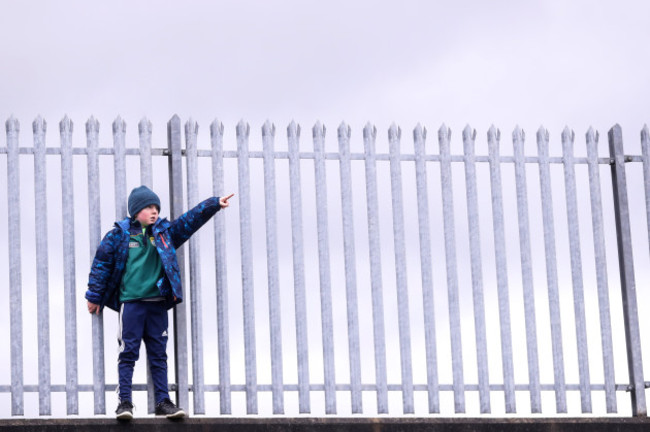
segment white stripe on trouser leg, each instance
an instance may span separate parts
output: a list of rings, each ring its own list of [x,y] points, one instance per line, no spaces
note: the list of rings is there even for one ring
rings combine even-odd
[[[118,378],[119,376],[119,367],[120,359],[119,354],[123,352],[125,347],[123,340],[123,320],[124,302],[120,306],[118,317],[118,327],[117,331],[118,345],[118,360],[117,364],[118,370]],[[118,383],[116,387],[116,394],[120,395],[119,394],[120,389],[119,382],[119,377],[118,379]]]

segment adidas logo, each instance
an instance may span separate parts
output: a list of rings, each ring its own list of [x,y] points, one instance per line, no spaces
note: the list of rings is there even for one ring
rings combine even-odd
[[[163,330],[162,337],[167,337],[168,335],[167,330],[165,330],[164,332]]]

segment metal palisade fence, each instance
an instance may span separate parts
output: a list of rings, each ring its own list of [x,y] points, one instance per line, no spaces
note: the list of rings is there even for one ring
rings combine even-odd
[[[648,239],[650,232],[650,135],[646,126],[641,133],[642,155],[626,156],[619,125],[608,131],[609,155],[598,154],[599,134],[590,128],[583,145],[576,146],[574,133],[566,128],[554,141],[543,127],[536,134],[537,152],[526,151],[524,130],[514,129],[511,147],[503,146],[499,130],[491,127],[481,139],[468,125],[456,142],[445,124],[438,131],[438,147],[427,141],[427,130],[418,124],[411,140],[403,140],[401,130],[393,124],[382,138],[370,123],[353,139],[350,127],[342,123],[335,139],[326,140],[326,128],[318,122],[313,128],[310,149],[293,121],[276,149],[276,128],[268,122],[251,139],[249,126],[241,121],[230,136],[216,120],[201,141],[197,123],[174,116],[167,125],[166,145],[153,146],[153,127],[146,118],[139,123],[139,146],[128,146],[126,123],[119,117],[112,126],[112,146],[103,145],[98,121],[92,118],[86,122],[85,147],[67,117],[60,122],[60,146],[46,146],[46,122],[40,117],[33,122],[33,145],[28,145],[15,118],[6,121],[6,146],[0,148],[6,171],[5,203],[0,222],[7,223],[7,242],[0,254],[4,307],[0,324],[5,342],[0,378],[1,416],[110,415],[116,380],[115,314],[88,315],[85,308],[86,277],[96,248],[113,221],[125,217],[128,190],[142,183],[158,191],[171,219],[210,196],[236,191],[232,207],[220,212],[179,251],[186,301],[173,310],[174,339],[169,343],[170,386],[179,404],[194,414],[374,415],[437,414],[592,414],[618,413],[646,416],[643,345],[650,334],[649,321],[636,302],[648,301]],[[136,370],[134,389],[152,411],[152,390],[144,372]]]

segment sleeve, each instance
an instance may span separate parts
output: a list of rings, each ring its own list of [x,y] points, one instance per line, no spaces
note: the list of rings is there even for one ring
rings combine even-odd
[[[88,290],[86,291],[85,298],[92,303],[97,304],[103,304],[103,299],[107,286],[115,265],[115,249],[117,241],[117,232],[114,228],[102,240],[96,252],[90,271],[88,285]]]
[[[212,197],[203,201],[193,208],[182,215],[177,219],[172,222],[169,231],[174,247],[178,248],[186,241],[202,226],[215,214],[220,210],[219,197]]]

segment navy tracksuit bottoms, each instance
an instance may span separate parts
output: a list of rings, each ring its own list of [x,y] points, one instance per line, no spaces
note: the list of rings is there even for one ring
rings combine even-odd
[[[135,301],[121,304],[119,318],[118,340],[119,346],[118,367],[119,383],[118,392],[120,401],[132,401],[132,379],[135,362],[138,360],[141,341],[144,340],[148,360],[154,387],[156,404],[168,397],[167,358],[166,347],[168,339],[168,315],[165,301]]]

